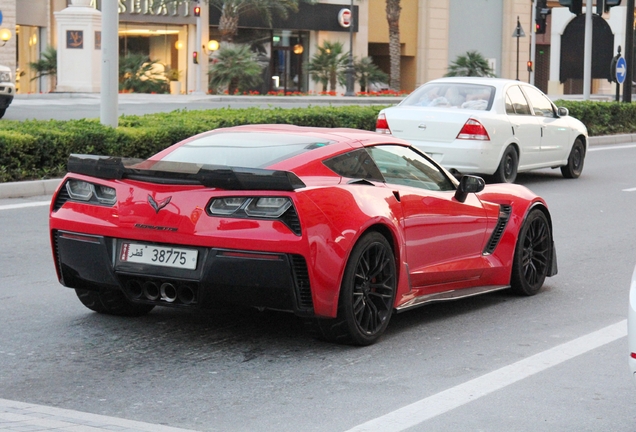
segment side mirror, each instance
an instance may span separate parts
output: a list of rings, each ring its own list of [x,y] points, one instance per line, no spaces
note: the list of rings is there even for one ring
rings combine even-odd
[[[476,193],[480,192],[484,189],[485,185],[485,181],[481,177],[469,175],[464,175],[461,179],[458,187],[455,194],[455,199],[460,202],[464,203],[469,193]]]
[[[567,108],[563,107],[558,107],[558,116],[560,117],[564,117],[569,116],[569,111]]]

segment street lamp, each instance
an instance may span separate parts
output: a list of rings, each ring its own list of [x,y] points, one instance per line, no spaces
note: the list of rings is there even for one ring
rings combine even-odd
[[[0,39],[2,42],[2,46],[6,45],[7,41],[11,39],[12,35],[10,30],[6,28],[2,28],[4,29],[0,29]]]
[[[516,49],[517,53],[516,78],[517,82],[519,79],[519,41],[520,37],[525,37],[525,32],[524,32],[518,17],[517,15],[517,24],[512,36],[516,38],[516,45],[517,45]]]
[[[350,11],[349,32],[350,44],[349,57],[348,64],[346,72],[346,87],[345,96],[354,96],[354,73],[353,50],[353,0],[351,0]]]
[[[215,40],[209,40],[207,44],[202,44],[202,48],[205,53],[209,55],[210,54],[218,50],[220,46],[219,42]]]

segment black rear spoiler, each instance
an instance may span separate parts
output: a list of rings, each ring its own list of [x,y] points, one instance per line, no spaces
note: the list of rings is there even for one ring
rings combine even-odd
[[[129,179],[164,184],[198,184],[209,187],[231,190],[268,190],[291,191],[307,186],[294,173],[286,171],[207,165],[199,165],[191,163],[156,161],[150,161],[139,159],[89,155],[71,154],[68,160],[67,170],[73,173],[86,175],[103,179]]]

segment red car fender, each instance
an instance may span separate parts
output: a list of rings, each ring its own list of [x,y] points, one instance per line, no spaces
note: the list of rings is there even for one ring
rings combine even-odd
[[[404,257],[404,242],[399,225],[402,218],[400,204],[387,188],[358,185],[353,187],[336,187],[315,189],[303,192],[304,196],[311,200],[313,211],[306,205],[299,209],[302,224],[306,233],[309,246],[308,266],[312,283],[314,311],[317,316],[332,317],[337,315],[339,293],[345,268],[353,248],[362,235],[375,226],[382,232],[390,234],[395,253],[396,265],[398,272],[398,297],[409,288],[402,257]],[[376,199],[364,199],[369,194],[376,195]],[[377,194],[385,199],[377,199]]]
[[[538,196],[529,189],[523,186],[515,184],[494,184],[488,186],[481,192],[477,194],[480,200],[494,203],[511,205],[512,209],[512,213],[499,244],[489,259],[496,260],[500,263],[502,272],[505,272],[505,280],[509,282],[511,277],[514,254],[520,230],[530,210],[536,207],[548,208],[544,199]],[[545,211],[551,230],[552,228],[552,221],[549,212]]]

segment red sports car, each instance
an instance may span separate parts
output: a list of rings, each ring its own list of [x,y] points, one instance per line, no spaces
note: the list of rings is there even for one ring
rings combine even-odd
[[[398,138],[360,130],[315,128],[280,125],[252,125],[213,130],[182,141],[144,161],[103,156],[71,155],[67,174],[53,198],[50,211],[50,232],[54,259],[60,283],[75,290],[82,304],[100,313],[133,316],[146,314],[157,305],[188,308],[230,303],[288,311],[306,319],[315,336],[332,341],[361,345],[373,344],[384,332],[392,314],[435,301],[454,299],[509,288],[525,296],[538,293],[546,277],[557,273],[550,214],[544,200],[521,185],[505,184],[485,186],[481,177],[465,176],[459,181],[427,156]]]

